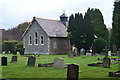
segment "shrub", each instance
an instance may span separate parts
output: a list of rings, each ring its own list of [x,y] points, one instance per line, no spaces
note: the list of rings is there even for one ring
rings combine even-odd
[[[108,46],[108,44],[106,40],[102,38],[98,38],[94,40],[93,45],[93,51],[94,53],[98,53],[103,52],[103,48],[104,50],[105,46]]]
[[[18,41],[3,41],[2,44],[2,49],[3,51],[7,51],[8,54],[8,50],[9,51],[13,52],[15,48],[15,46],[17,42]]]
[[[16,44],[16,48],[19,49],[23,48],[23,41],[18,41]]]

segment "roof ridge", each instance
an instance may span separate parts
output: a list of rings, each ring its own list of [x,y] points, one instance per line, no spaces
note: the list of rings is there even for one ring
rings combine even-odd
[[[49,19],[44,18],[34,17],[38,19],[49,20],[55,21],[59,21],[61,20]]]

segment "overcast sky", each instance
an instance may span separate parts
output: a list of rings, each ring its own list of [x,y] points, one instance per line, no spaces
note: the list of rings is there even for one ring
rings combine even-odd
[[[65,13],[69,16],[72,14],[78,13],[83,13],[83,14],[87,11],[88,7],[93,8],[98,8],[102,12],[104,19],[104,21],[107,27],[112,27],[112,15],[114,6],[114,0],[0,0],[0,28],[2,28],[7,29],[12,28],[23,22],[30,22],[34,16],[42,18],[53,19],[59,19],[59,17],[63,12],[65,9]]]

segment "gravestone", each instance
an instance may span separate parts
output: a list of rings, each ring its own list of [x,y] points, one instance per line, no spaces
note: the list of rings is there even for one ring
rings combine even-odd
[[[53,67],[53,63],[49,63],[47,64],[38,64],[38,67]]]
[[[3,66],[7,66],[7,57],[1,57],[1,65]]]
[[[79,68],[79,66],[74,64],[71,64],[67,66],[67,80],[78,80]]]
[[[117,56],[120,57],[120,47],[117,52]]]
[[[92,56],[92,53],[91,52],[87,52],[86,55],[87,56]]]
[[[77,51],[77,49],[76,46],[73,52],[75,54],[79,53]]]
[[[108,56],[111,56],[111,51],[108,51]]]
[[[117,48],[116,45],[113,45],[113,51],[112,56],[116,56],[117,52]]]
[[[1,78],[3,79],[0,79],[1,80],[10,80],[6,78]]]
[[[85,55],[85,49],[83,47],[80,51],[80,54]]]
[[[36,58],[34,56],[30,56],[29,55],[28,60],[27,66],[30,67],[34,67],[35,65]]]
[[[64,62],[65,61],[61,58],[55,58],[53,63],[53,67],[58,68],[64,68],[63,64]]]
[[[72,52],[71,52],[67,55],[71,58],[75,57],[74,56],[74,53]]]
[[[12,58],[11,62],[17,62],[17,56],[12,56]]]
[[[105,48],[105,58],[103,58],[103,67],[108,68],[110,68],[111,61],[109,57],[108,59],[108,50],[106,45]]]
[[[109,77],[120,77],[120,70],[119,70],[115,72],[109,72]]]

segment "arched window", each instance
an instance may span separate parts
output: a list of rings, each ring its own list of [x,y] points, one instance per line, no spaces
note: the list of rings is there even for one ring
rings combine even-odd
[[[36,31],[34,34],[34,44],[37,45],[38,43],[38,35]]]
[[[40,44],[43,45],[44,45],[44,38],[41,34],[40,39]]]
[[[29,44],[32,45],[32,38],[30,34],[29,39]]]

